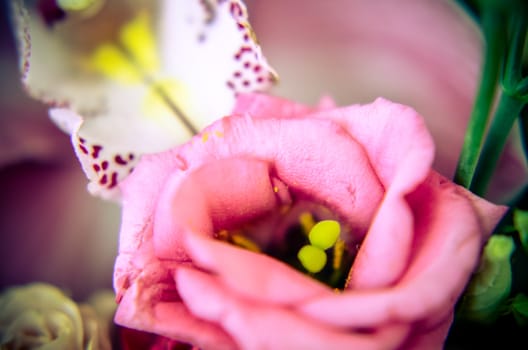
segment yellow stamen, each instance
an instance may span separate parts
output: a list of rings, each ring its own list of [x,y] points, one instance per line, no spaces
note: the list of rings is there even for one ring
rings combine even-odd
[[[300,214],[299,218],[299,222],[303,231],[307,236],[315,224],[315,221],[311,213],[308,212],[304,212]]]
[[[231,239],[234,244],[248,250],[255,252],[261,252],[260,247],[254,242],[250,239],[245,236],[244,235],[235,233],[231,235]]]
[[[93,69],[112,79],[126,84],[130,84],[142,82],[150,76],[156,73],[159,69],[159,60],[154,35],[152,32],[148,16],[146,12],[141,12],[139,15],[123,26],[120,32],[120,43],[103,43],[95,50],[90,60]]]
[[[142,81],[142,77],[136,68],[125,55],[125,54],[114,45],[108,44],[103,44],[97,48],[91,58],[91,65],[93,69],[112,79],[122,83],[129,84],[138,83]]]
[[[141,12],[138,16],[124,26],[120,33],[120,38],[123,45],[133,57],[135,62],[145,71],[150,74],[151,74],[159,70],[159,59],[157,53],[157,47],[154,35],[151,29],[151,26],[147,12]]]
[[[338,270],[341,266],[343,258],[343,254],[345,249],[345,241],[341,239],[338,239],[334,247],[333,251],[334,253],[333,258],[333,262],[332,266],[334,270]]]
[[[98,47],[88,61],[93,70],[97,71],[111,79],[124,84],[146,84],[149,88],[143,104],[143,114],[147,116],[155,116],[161,122],[166,122],[168,127],[174,127],[173,118],[176,115],[185,128],[192,134],[198,133],[198,129],[191,123],[186,114],[194,112],[189,109],[190,100],[181,83],[173,79],[158,80],[160,65],[155,40],[147,13],[142,11],[132,20],[123,26],[120,32],[119,43],[104,43]]]
[[[208,141],[207,140],[209,139],[209,133],[205,132],[202,134],[202,140],[204,143]]]

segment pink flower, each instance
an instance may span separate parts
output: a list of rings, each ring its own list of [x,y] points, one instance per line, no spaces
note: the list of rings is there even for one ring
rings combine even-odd
[[[114,283],[120,304],[115,316],[118,324],[190,343],[205,349],[243,349],[440,348],[452,319],[454,306],[477,262],[481,247],[505,209],[486,202],[443,178],[431,169],[434,145],[421,117],[411,108],[380,99],[371,104],[336,108],[326,101],[316,110],[272,97],[253,95],[240,97],[235,115],[218,121],[184,145],[166,152],[144,157],[134,172],[123,184],[124,203],[119,255],[115,266]],[[347,267],[342,286],[335,290],[289,266],[283,249],[290,249],[292,227],[298,226],[299,214],[307,211],[320,219],[328,218],[340,221],[345,254],[356,257],[351,268]],[[241,245],[267,254],[239,248],[235,244]]]

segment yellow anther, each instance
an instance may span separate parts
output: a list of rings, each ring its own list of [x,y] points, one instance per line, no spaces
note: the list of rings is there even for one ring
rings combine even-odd
[[[90,63],[93,68],[111,79],[127,84],[139,83],[145,81],[145,74],[151,75],[159,69],[159,61],[154,36],[150,27],[150,23],[146,12],[142,12],[132,20],[122,27],[120,34],[121,48],[118,43],[104,43],[97,47],[91,56]]]
[[[299,218],[299,222],[303,231],[307,236],[313,227],[315,225],[315,221],[311,213],[309,212],[304,212],[300,214]]]
[[[115,46],[107,43],[98,47],[90,59],[93,69],[114,80],[127,84],[137,83],[141,81],[142,77],[136,68],[128,59],[121,50],[120,50]]]
[[[235,233],[231,235],[231,239],[233,243],[234,244],[245,249],[255,252],[261,252],[260,247],[254,242],[250,239],[245,236],[244,235]]]
[[[209,137],[209,133],[205,132],[202,135],[202,140],[204,143],[208,141]]]
[[[276,186],[274,186],[273,189],[274,192],[277,193],[279,192],[279,188]]]
[[[214,132],[214,133],[217,137],[222,138],[224,135],[222,132],[217,130],[217,131]]]
[[[345,241],[341,239],[338,239],[334,246],[333,250],[334,256],[333,254],[333,259],[332,266],[334,270],[338,270],[341,266],[343,258],[343,256],[345,248]]]
[[[157,47],[154,35],[151,28],[151,24],[147,12],[141,12],[139,15],[125,25],[120,32],[120,39],[123,45],[132,56],[134,60],[141,68],[143,70],[149,73],[156,72],[159,68],[159,59],[157,53]]]

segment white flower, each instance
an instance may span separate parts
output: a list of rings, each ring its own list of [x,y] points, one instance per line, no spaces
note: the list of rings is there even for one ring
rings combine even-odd
[[[14,22],[17,32],[23,82],[29,93],[51,106],[50,116],[57,125],[70,134],[75,151],[90,182],[89,192],[108,198],[119,198],[117,184],[129,174],[141,154],[161,151],[181,143],[213,121],[230,113],[237,93],[264,90],[271,86],[277,77],[262,55],[249,23],[245,5],[239,0],[162,0],[158,1],[136,0],[63,0],[59,1],[43,0],[33,1],[15,0],[13,4]]]
[[[0,296],[0,349],[50,349],[79,350],[83,349],[100,350],[111,350],[111,341],[110,337],[113,317],[116,306],[113,293],[108,291],[102,291],[93,295],[87,303],[77,304],[56,287],[43,283],[33,283],[28,285],[12,287],[4,291]]]

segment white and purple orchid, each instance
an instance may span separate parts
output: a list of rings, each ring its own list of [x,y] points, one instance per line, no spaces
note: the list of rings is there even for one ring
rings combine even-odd
[[[238,93],[265,90],[276,80],[276,75],[263,56],[249,22],[245,5],[239,0],[169,0],[161,1],[127,0],[117,1],[17,0],[12,4],[19,45],[23,83],[30,94],[51,106],[50,117],[61,129],[70,134],[75,151],[90,182],[88,188],[91,193],[106,198],[120,198],[117,184],[129,174],[142,154],[165,150],[184,141],[208,124],[230,112]]]

